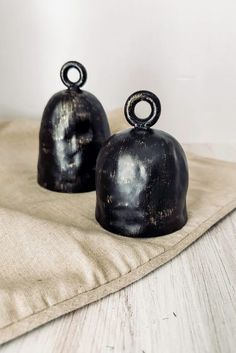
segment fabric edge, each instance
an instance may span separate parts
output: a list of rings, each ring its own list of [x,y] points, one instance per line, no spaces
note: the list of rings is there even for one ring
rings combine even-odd
[[[200,237],[215,224],[236,208],[236,200],[233,200],[208,219],[187,236],[174,247],[162,254],[158,255],[142,265],[126,274],[112,281],[87,292],[79,294],[76,296],[54,305],[38,313],[36,313],[26,318],[0,329],[0,345],[8,342],[18,337],[31,331],[36,328],[64,315],[103,298],[110,294],[114,293],[135,282],[153,271],[166,263],[178,255]]]

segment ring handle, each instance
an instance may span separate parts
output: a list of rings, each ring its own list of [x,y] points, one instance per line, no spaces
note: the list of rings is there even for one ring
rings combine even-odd
[[[128,122],[133,126],[141,128],[148,128],[155,124],[158,120],[160,116],[161,112],[161,104],[157,96],[153,93],[149,91],[143,90],[134,93],[128,98],[125,104],[124,110],[125,116]],[[135,105],[141,101],[145,101],[149,103],[151,107],[151,112],[149,116],[147,118],[143,119],[138,118],[135,113]]]
[[[85,68],[81,63],[74,61],[67,61],[62,67],[60,72],[60,76],[62,81],[68,88],[77,87],[82,87],[85,83],[87,79],[87,72]],[[71,81],[68,77],[68,73],[71,68],[74,68],[78,70],[80,76],[78,80],[75,82]]]

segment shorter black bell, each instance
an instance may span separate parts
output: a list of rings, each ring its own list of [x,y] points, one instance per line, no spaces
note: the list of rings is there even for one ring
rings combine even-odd
[[[63,65],[61,72],[61,80],[69,88],[54,94],[47,104],[43,113],[40,130],[39,139],[38,178],[38,182],[41,186],[54,191],[71,193],[91,191],[95,189],[95,171],[96,159],[100,149],[110,135],[109,126],[105,112],[101,104],[95,96],[90,93],[80,89],[87,79],[87,72],[83,65],[74,61],[70,61]],[[79,72],[80,76],[77,82],[71,82],[68,77],[68,71],[72,68],[76,68]]]
[[[135,127],[111,136],[99,153],[96,166],[96,218],[102,227],[114,233],[126,236],[143,237],[159,236],[174,232],[183,227],[187,220],[186,201],[186,196],[188,185],[188,169],[185,154],[180,144],[170,135],[162,131],[150,128],[159,118],[161,111],[160,101],[154,94],[148,91],[139,91],[129,97],[125,106],[125,115],[128,122]],[[151,114],[145,119],[139,119],[135,114],[135,105],[141,101],[147,101],[151,107]]]

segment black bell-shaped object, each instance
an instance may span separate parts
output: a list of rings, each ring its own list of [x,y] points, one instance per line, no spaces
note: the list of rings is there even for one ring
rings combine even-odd
[[[45,108],[42,118],[39,137],[38,181],[41,186],[54,191],[71,193],[91,191],[95,189],[95,171],[96,159],[100,149],[110,135],[109,126],[105,112],[101,104],[95,96],[88,92],[80,89],[86,81],[87,75],[86,70],[82,64],[74,61],[70,61],[63,65],[60,73],[62,82],[67,86],[67,89],[59,92],[52,96]],[[78,69],[80,77],[77,82],[71,82],[68,77],[68,71],[72,68]]]
[[[126,236],[139,237],[148,237],[159,236],[174,232],[183,227],[187,220],[186,199],[188,184],[188,169],[185,154],[180,144],[170,135],[162,131],[150,128],[159,118],[161,111],[160,101],[154,94],[148,91],[140,91],[131,95],[128,99],[125,106],[125,115],[128,122],[135,127],[111,136],[99,153],[96,166],[96,218],[102,227],[114,233]],[[147,101],[151,107],[151,114],[145,119],[138,118],[135,113],[135,105],[141,101]]]

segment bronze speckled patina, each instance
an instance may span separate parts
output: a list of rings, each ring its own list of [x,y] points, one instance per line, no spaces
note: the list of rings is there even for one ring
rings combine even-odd
[[[170,135],[162,131],[150,128],[159,118],[161,111],[160,101],[154,94],[148,91],[139,91],[129,97],[125,106],[125,115],[128,122],[135,127],[112,135],[100,152],[97,160],[96,171],[96,218],[103,228],[120,235],[136,237],[148,237],[164,235],[176,231],[184,226],[187,220],[186,201],[186,196],[188,185],[188,169],[185,154],[180,144]],[[141,101],[147,101],[151,107],[151,114],[145,119],[140,119],[135,114],[135,105]]]
[[[81,90],[82,85],[85,83],[87,76],[86,70],[82,64],[74,61],[71,61],[62,66],[61,73],[62,82],[69,88],[55,94],[49,101],[45,108],[43,115],[40,129],[39,140],[38,182],[41,186],[54,191],[71,193],[91,191],[95,189],[95,171],[96,159],[100,149],[110,135],[109,126],[105,112],[101,104],[95,96],[88,92]],[[75,68],[79,71],[80,76],[77,82],[71,82],[68,77],[68,72],[71,68]]]

